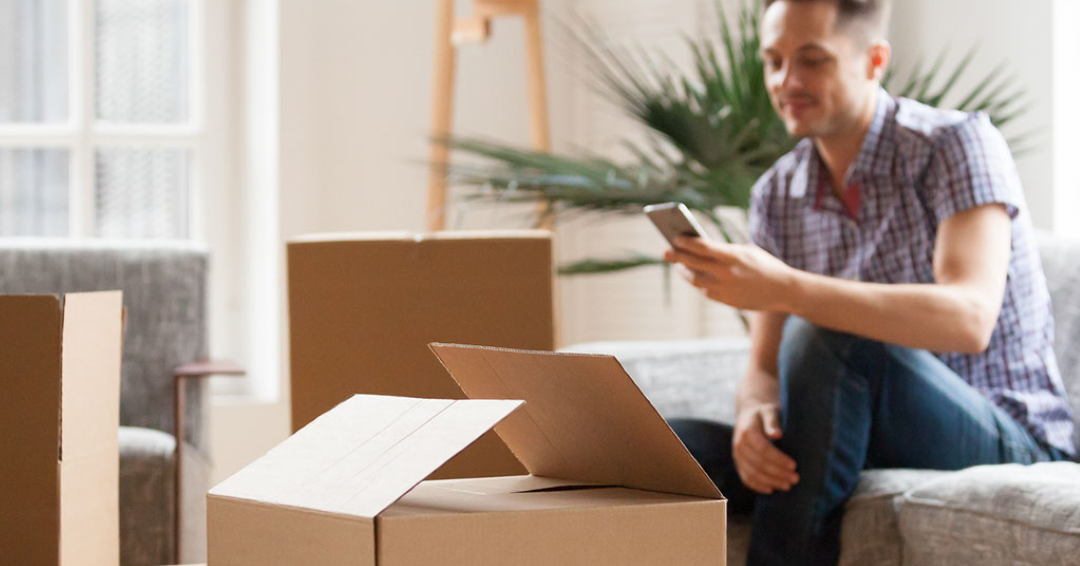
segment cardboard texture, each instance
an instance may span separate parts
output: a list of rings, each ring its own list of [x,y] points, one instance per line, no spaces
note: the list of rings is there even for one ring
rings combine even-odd
[[[335,234],[300,237],[288,243],[292,430],[296,431],[355,393],[419,398],[464,399],[461,389],[431,355],[427,345],[435,341],[481,344],[535,350],[554,350],[552,239],[548,231],[516,231],[512,232],[446,232],[423,235],[404,233]],[[494,433],[486,435],[434,474],[437,479],[522,474],[526,471]]]
[[[720,492],[614,357],[609,356],[516,351],[487,348],[434,344],[431,348],[471,399],[528,399],[528,405],[495,429],[532,475],[583,480],[599,483],[708,498],[720,497]]]
[[[0,564],[80,566],[119,565],[118,471],[119,461],[118,442],[122,314],[121,292],[72,293],[64,296],[0,296],[0,381],[6,389],[0,400],[0,429],[5,433],[0,452]]]
[[[726,501],[613,358],[439,345],[433,348],[470,395],[490,387],[519,393],[522,400],[492,399],[442,400],[363,395],[353,397],[311,423],[263,457],[216,487],[208,494],[209,562],[211,566],[289,566],[314,563],[347,566],[497,565],[562,566],[723,565],[726,553]],[[533,474],[529,475],[421,481],[493,426]],[[539,469],[566,475],[541,477]]]

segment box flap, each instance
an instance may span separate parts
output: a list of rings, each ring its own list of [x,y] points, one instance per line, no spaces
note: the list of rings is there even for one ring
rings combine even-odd
[[[496,431],[530,472],[534,475],[587,481],[653,491],[717,499],[722,497],[718,489],[614,357],[609,356],[538,352],[454,345],[432,344],[432,349],[469,397],[476,399],[524,399],[528,405],[496,427]]]
[[[117,431],[120,424],[120,404],[123,312],[121,291],[69,293],[64,296],[63,316],[62,391],[62,418],[61,422],[62,454],[60,491],[61,495],[61,564],[120,564],[119,503],[119,451]]]
[[[304,508],[332,513],[373,518],[524,403],[512,400],[453,400],[357,395],[321,416],[260,458],[211,490],[211,495],[253,500],[271,504]]]

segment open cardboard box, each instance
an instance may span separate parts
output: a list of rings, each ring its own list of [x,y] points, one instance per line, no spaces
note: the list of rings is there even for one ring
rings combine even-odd
[[[260,459],[214,488],[208,496],[209,562],[211,566],[279,566],[309,564],[332,566],[504,565],[545,566],[724,565],[726,558],[726,500],[613,357],[521,351],[464,346],[432,345],[436,354],[471,400],[445,400],[359,395],[327,412]],[[528,475],[485,478],[422,481],[434,470],[493,427],[527,469]]]
[[[0,295],[0,381],[4,389],[0,402],[0,559],[2,565],[118,566],[119,562],[119,457],[118,442],[122,324],[122,295],[117,291],[62,295]]]
[[[455,231],[424,234],[389,232],[310,235],[294,238],[288,244],[291,411],[294,432],[356,393],[423,398],[464,399],[462,391],[430,353],[427,345],[435,340],[533,350],[554,350],[552,234],[545,231]],[[522,474],[526,471],[494,433],[481,438],[435,473],[433,477],[454,478]]]

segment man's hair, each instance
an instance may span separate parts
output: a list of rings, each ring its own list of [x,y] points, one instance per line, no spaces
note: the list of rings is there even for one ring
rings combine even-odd
[[[891,9],[892,0],[764,0],[764,8],[767,9],[778,1],[797,2],[827,2],[837,5],[838,11],[836,24],[838,28],[848,28],[856,30],[866,35],[869,40],[877,39],[885,34],[888,25]]]

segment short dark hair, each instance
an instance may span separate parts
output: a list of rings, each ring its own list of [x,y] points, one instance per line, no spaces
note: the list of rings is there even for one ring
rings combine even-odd
[[[778,1],[799,2],[829,2],[837,5],[838,10],[837,27],[851,25],[864,31],[873,32],[884,34],[888,25],[891,9],[891,0],[764,0],[764,8],[767,9]]]

